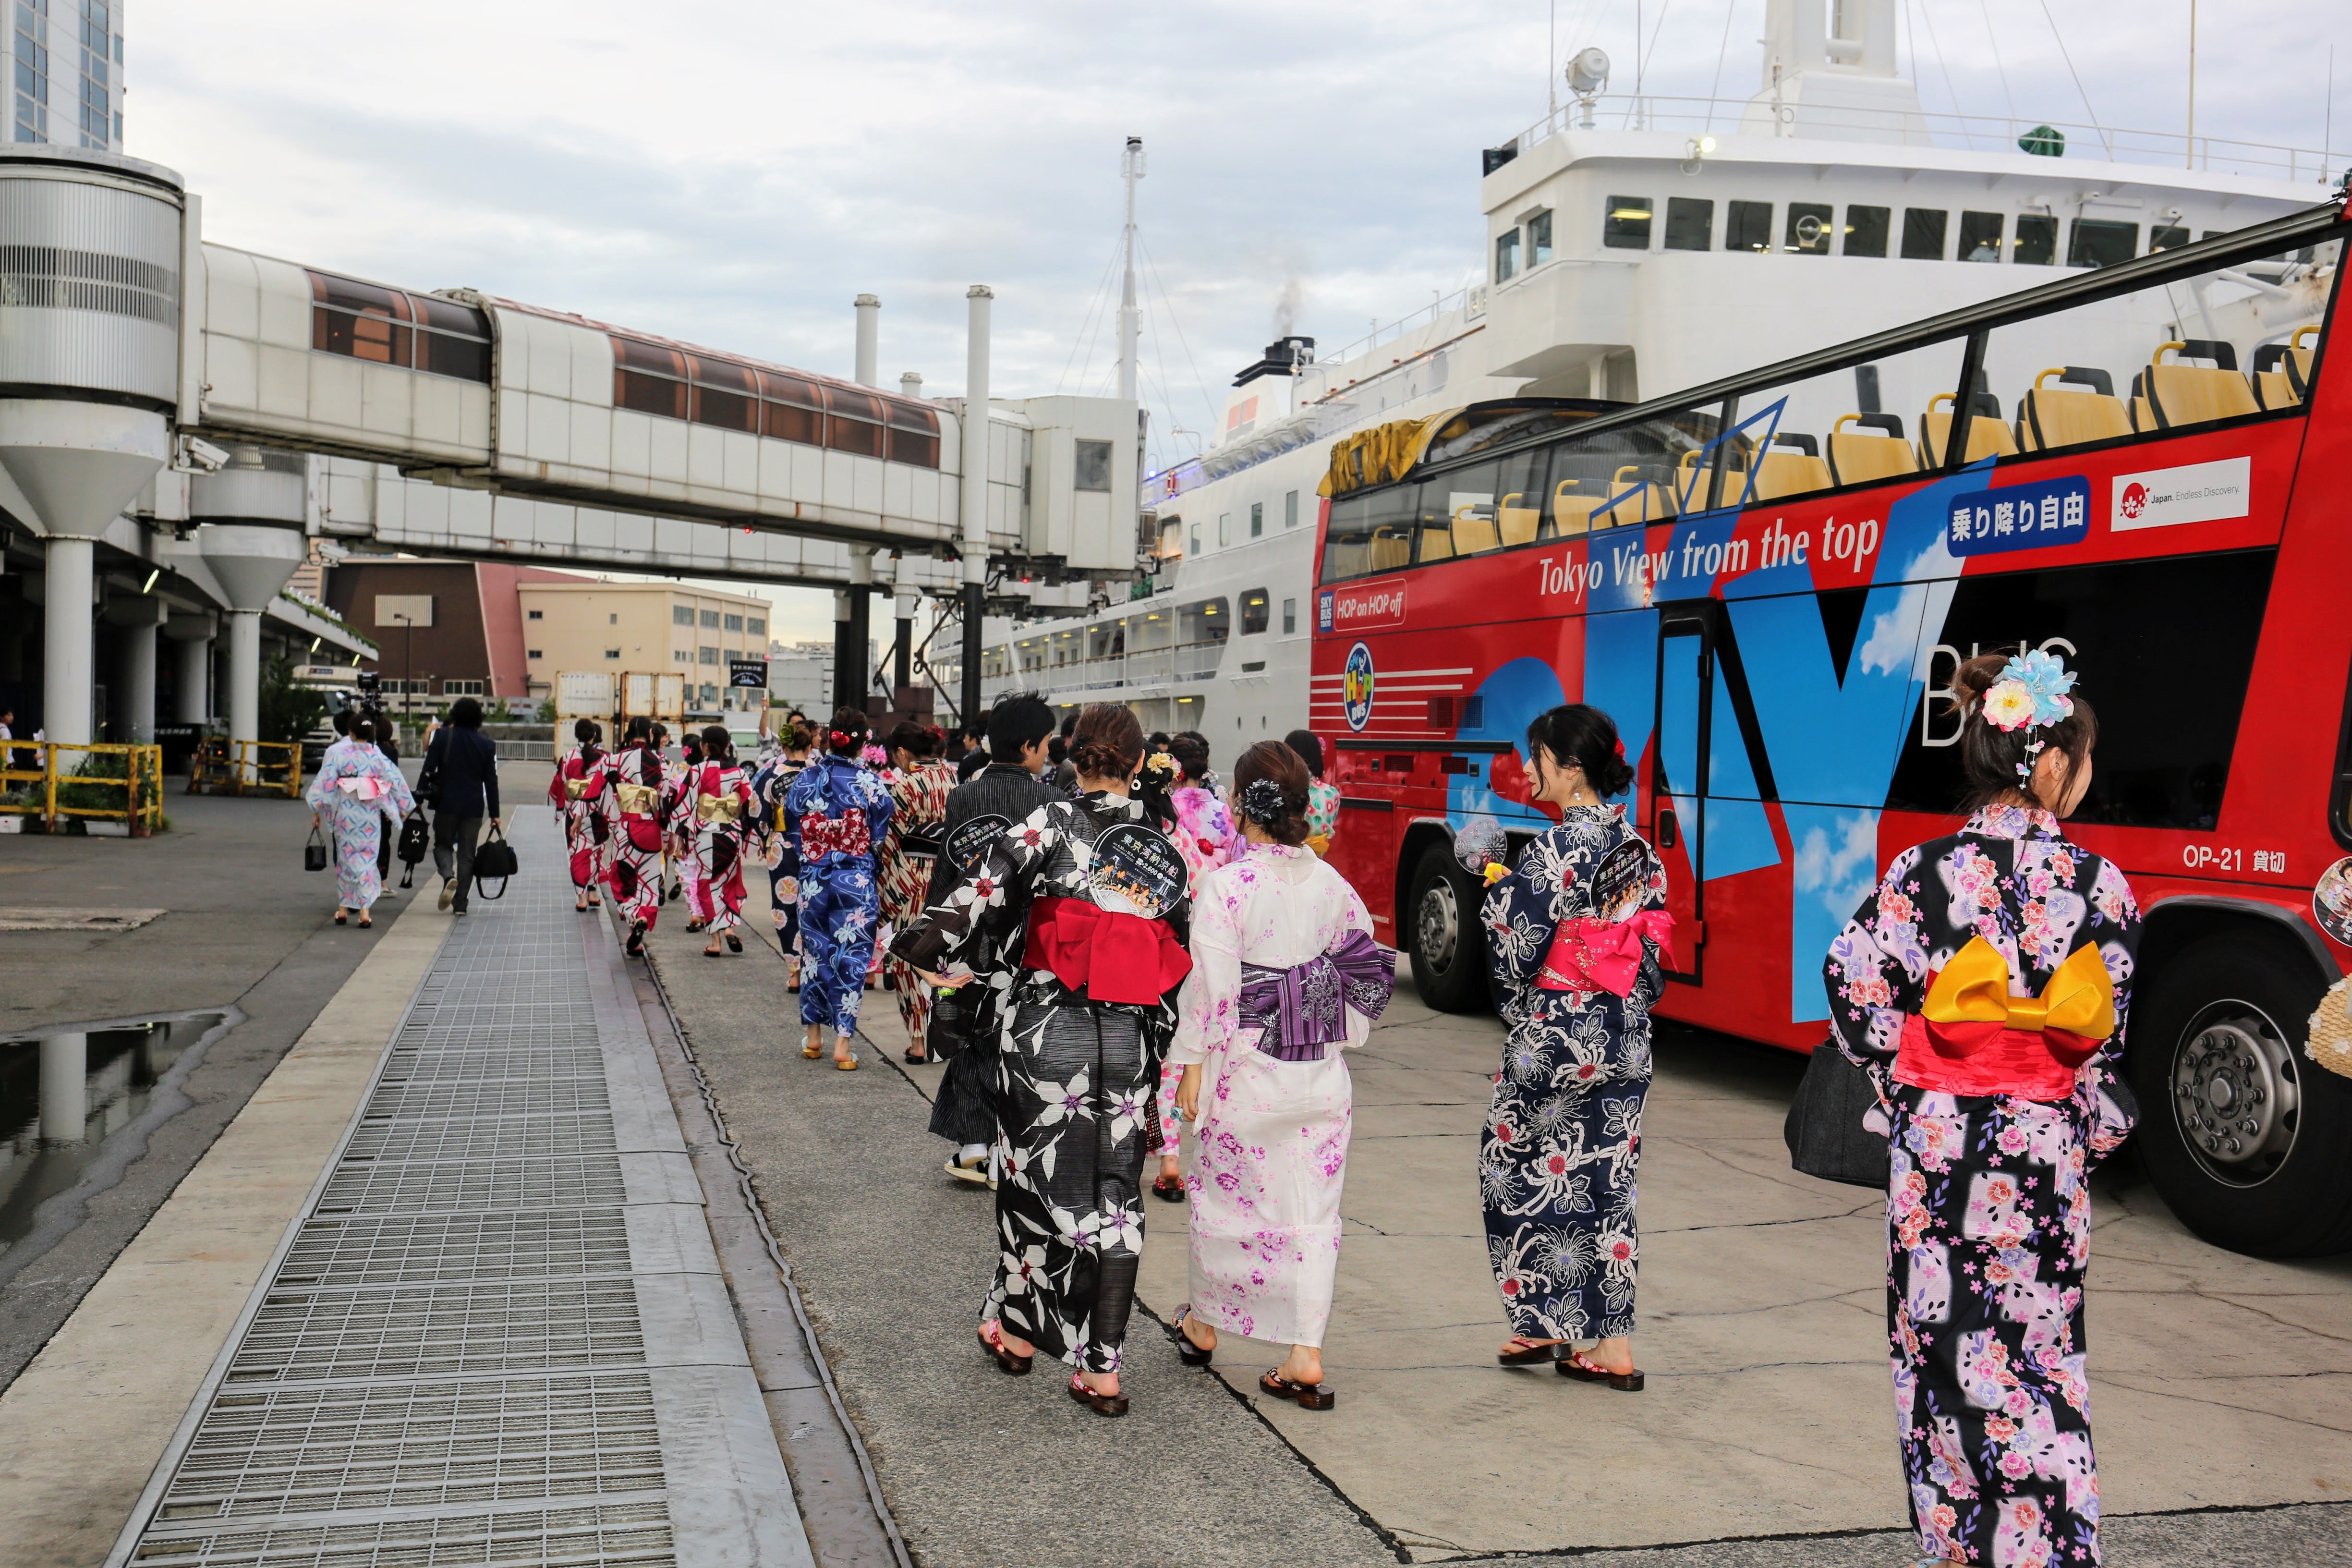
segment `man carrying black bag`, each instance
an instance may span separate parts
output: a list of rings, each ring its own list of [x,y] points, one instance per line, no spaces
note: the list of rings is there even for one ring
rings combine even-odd
[[[1055,731],[1052,710],[1036,696],[1018,696],[1000,702],[988,716],[987,737],[992,761],[949,794],[938,857],[925,900],[927,906],[946,896],[981,858],[997,836],[1052,800],[1066,798],[1038,776],[1048,762],[1046,742]],[[998,997],[1012,976],[1006,973],[978,975],[972,983],[938,996],[927,1038],[931,1051],[947,1060],[929,1124],[930,1131],[956,1146],[945,1166],[949,1175],[973,1184],[990,1184],[989,1150],[996,1136],[997,1119],[988,1089],[993,1075]],[[975,952],[991,951],[992,942],[975,943]]]
[[[486,818],[494,826],[500,825],[495,742],[480,733],[484,712],[477,699],[464,696],[452,704],[447,722],[436,735],[427,752],[421,777],[437,777],[438,792],[434,802],[434,855],[436,869],[444,880],[437,906],[461,917],[467,912],[467,893],[473,878],[476,846]]]

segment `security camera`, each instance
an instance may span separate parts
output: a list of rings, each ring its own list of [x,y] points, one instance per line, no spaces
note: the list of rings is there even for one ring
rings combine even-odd
[[[208,474],[219,471],[228,461],[230,455],[227,451],[195,436],[183,434],[182,438],[182,467],[188,471],[199,471]]]

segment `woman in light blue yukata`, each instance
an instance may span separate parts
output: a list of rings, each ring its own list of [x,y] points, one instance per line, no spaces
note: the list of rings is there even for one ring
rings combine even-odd
[[[343,925],[354,911],[362,929],[373,925],[369,910],[383,890],[379,868],[380,839],[387,804],[400,818],[415,809],[415,796],[397,766],[376,747],[375,721],[362,718],[352,721],[347,742],[331,748],[308,794],[314,829],[324,820],[333,837],[338,900],[335,924]]]

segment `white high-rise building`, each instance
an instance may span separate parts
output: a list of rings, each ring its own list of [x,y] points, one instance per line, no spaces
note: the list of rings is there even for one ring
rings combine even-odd
[[[121,152],[123,148],[122,78],[124,49],[122,28],[125,0],[8,0],[9,22],[0,40],[12,89],[13,110],[10,135],[12,141]]]

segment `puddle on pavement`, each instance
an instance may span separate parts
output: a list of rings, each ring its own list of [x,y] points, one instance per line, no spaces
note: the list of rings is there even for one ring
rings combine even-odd
[[[152,1131],[192,1105],[179,1086],[214,1041],[242,1017],[232,1010],[208,1010],[60,1026],[0,1037],[0,1279],[79,1223],[86,1198],[120,1180],[122,1168],[142,1152]]]

